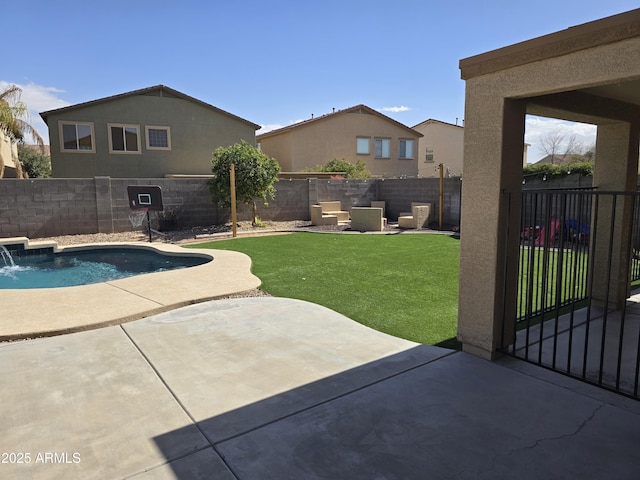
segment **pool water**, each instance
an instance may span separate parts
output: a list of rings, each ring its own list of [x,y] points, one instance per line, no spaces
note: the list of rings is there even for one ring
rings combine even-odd
[[[72,252],[53,253],[14,257],[14,265],[0,261],[0,289],[15,289],[48,288],[74,286],[105,282],[142,274],[164,271],[195,266],[207,263],[211,259],[194,256],[170,256],[146,250],[126,248],[77,250]]]

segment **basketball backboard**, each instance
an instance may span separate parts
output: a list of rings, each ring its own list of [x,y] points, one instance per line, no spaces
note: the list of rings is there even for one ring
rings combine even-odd
[[[129,205],[131,209],[140,209],[145,208],[151,211],[162,211],[163,209],[162,194],[160,186],[154,185],[129,185],[127,189],[129,201]]]

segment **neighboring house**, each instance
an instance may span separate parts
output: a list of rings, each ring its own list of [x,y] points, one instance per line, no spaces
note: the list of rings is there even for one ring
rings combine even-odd
[[[18,158],[17,147],[17,142],[12,140],[4,133],[0,131],[0,178],[17,178],[17,172],[15,160]]]
[[[173,174],[185,174],[190,175],[211,174],[211,162],[213,151],[220,146],[226,147],[242,140],[255,146],[255,132],[260,126],[163,85],[147,88],[40,113],[49,129],[52,170],[52,176],[59,178],[105,176],[125,178],[161,177]]]
[[[567,165],[573,163],[586,161],[584,155],[580,154],[557,154],[553,155],[548,155],[544,157],[534,164],[544,164]]]
[[[429,119],[412,127],[424,136],[418,140],[418,168],[420,177],[431,177],[439,175],[439,164],[443,164],[446,176],[457,176],[462,175],[463,165],[464,127],[433,119]]]
[[[422,134],[364,105],[358,105],[304,121],[257,136],[257,141],[264,153],[276,159],[284,172],[296,172],[322,165],[335,158],[343,158],[353,163],[360,159],[365,162],[369,171],[375,176],[382,177],[418,176],[418,140]]]
[[[443,164],[445,177],[462,176],[463,172],[464,127],[433,119],[429,119],[411,128],[424,135],[419,139],[418,158],[419,177],[430,177],[439,176],[439,165]],[[523,154],[523,167],[527,166],[527,150],[530,145],[525,142]]]

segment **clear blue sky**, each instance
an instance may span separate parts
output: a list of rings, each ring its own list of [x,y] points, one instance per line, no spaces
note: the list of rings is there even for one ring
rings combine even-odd
[[[637,0],[538,0],[533,3],[515,0],[455,1],[401,0],[273,0],[269,1],[239,0],[183,1],[149,0],[108,1],[44,0],[21,2],[3,0],[0,12],[5,47],[0,69],[0,88],[13,83],[23,87],[22,99],[34,112],[30,122],[46,137],[47,132],[38,112],[160,84],[168,86],[258,124],[273,128],[362,103],[410,126],[431,118],[453,123],[464,118],[464,85],[457,65],[460,59],[639,7]],[[527,128],[527,139],[532,145],[534,156],[539,133],[556,127],[545,122],[530,122]],[[577,140],[588,142],[589,129],[582,129]]]

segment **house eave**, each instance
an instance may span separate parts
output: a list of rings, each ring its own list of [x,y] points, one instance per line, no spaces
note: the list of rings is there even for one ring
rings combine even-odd
[[[110,102],[131,96],[144,95],[155,91],[166,92],[174,96],[197,104],[245,123],[251,126],[257,131],[261,126],[207,103],[161,84],[154,86],[145,88],[119,94],[76,104],[56,109],[41,112],[40,115],[44,122],[48,125],[48,117],[55,114],[59,114],[81,109],[91,106]]]
[[[358,105],[320,116],[309,119],[259,135],[255,138],[258,143],[263,139],[281,135],[297,129],[304,128],[310,125],[318,123],[343,114],[350,113],[356,110],[361,109],[365,110],[369,113],[380,117],[395,124],[411,133],[412,136],[419,137],[423,137],[423,134],[365,105],[361,104]]]
[[[460,60],[459,65],[462,80],[467,80],[471,78],[546,59],[562,56],[579,51],[640,36],[640,9],[635,9],[627,12],[568,28],[564,30],[470,57]]]

